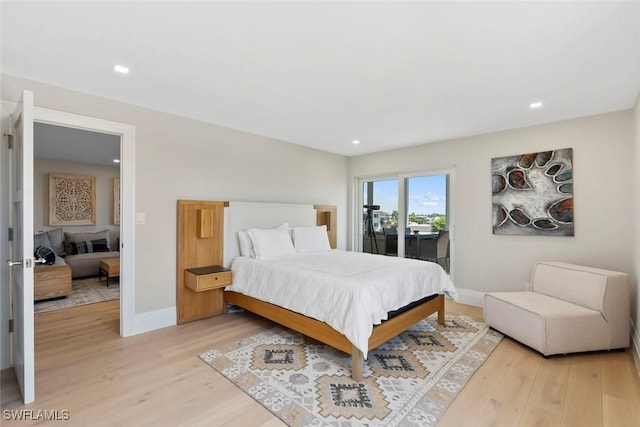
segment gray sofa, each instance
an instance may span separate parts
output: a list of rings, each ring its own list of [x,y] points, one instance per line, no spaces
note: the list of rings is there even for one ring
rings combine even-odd
[[[101,260],[112,258],[119,258],[120,254],[117,250],[112,250],[118,248],[118,237],[113,235],[109,230],[105,230],[97,232],[72,233],[64,232],[65,261],[70,267],[72,271],[72,278],[76,278],[94,276],[98,276]]]
[[[88,232],[76,233],[64,232],[60,227],[44,232],[37,233],[34,238],[34,249],[39,246],[45,246],[51,249],[70,267],[73,279],[99,275],[100,264],[102,259],[119,258],[120,255],[118,251],[119,241],[117,231],[104,230],[97,232]]]
[[[108,252],[101,252],[85,253],[65,256],[64,259],[66,263],[71,269],[73,279],[84,277],[97,276],[99,275],[99,271],[101,260],[111,258],[119,258],[120,255],[118,251],[110,251]]]

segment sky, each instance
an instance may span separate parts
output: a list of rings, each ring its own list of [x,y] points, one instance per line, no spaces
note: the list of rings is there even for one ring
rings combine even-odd
[[[425,214],[437,213],[442,214],[446,214],[446,175],[433,175],[435,176],[416,177],[408,178],[408,213]],[[373,203],[381,206],[381,211],[389,213],[398,209],[398,180],[374,181],[374,199]],[[366,199],[366,184],[365,186],[365,201]]]

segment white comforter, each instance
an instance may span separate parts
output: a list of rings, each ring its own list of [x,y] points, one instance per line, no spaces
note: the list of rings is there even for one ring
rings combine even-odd
[[[368,351],[368,341],[374,326],[387,319],[387,313],[427,296],[444,293],[457,300],[456,289],[444,270],[437,264],[423,261],[362,253],[334,250],[329,252],[301,254],[280,257],[268,260],[258,260],[246,257],[238,257],[232,262],[233,284],[226,288],[285,308],[324,322],[343,334],[366,356]]]

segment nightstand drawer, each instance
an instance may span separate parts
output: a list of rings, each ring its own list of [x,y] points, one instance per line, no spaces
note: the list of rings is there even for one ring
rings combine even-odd
[[[204,269],[187,269],[185,272],[185,285],[191,289],[198,292],[221,288],[232,284],[232,274],[231,270],[221,269],[222,271],[203,272]]]

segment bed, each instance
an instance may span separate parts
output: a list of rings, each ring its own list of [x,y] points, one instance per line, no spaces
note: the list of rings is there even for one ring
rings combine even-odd
[[[271,206],[265,210],[258,204],[238,210],[231,204],[225,222],[225,264],[233,270],[233,284],[225,288],[224,299],[228,302],[234,304],[352,355],[352,378],[359,382],[363,376],[363,362],[369,351],[437,311],[439,323],[444,323],[444,293],[457,300],[456,290],[444,270],[435,263],[332,249],[327,234],[327,224],[317,227],[317,220],[321,217],[312,207],[299,210],[300,205],[278,205],[279,214],[270,219],[265,219],[275,213]]]

